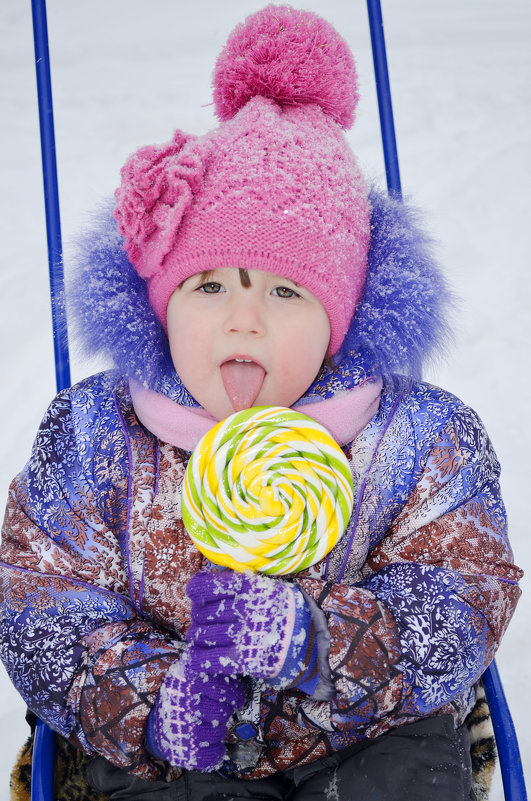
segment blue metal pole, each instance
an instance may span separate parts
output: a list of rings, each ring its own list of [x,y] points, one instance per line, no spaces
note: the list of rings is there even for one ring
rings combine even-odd
[[[499,758],[505,797],[506,801],[526,801],[527,795],[519,747],[515,730],[499,674],[496,664],[493,661],[482,676],[494,729]]]
[[[31,801],[53,801],[54,797],[54,768],[55,746],[55,736],[53,731],[42,721],[38,719],[36,725],[33,748],[31,779]]]
[[[383,24],[380,0],[367,0],[367,4],[373,57],[383,147],[388,191],[391,195],[400,196],[402,195],[392,104]]]
[[[51,303],[56,383],[58,392],[71,385],[66,315],[59,202],[49,52],[45,0],[32,0],[32,12],[42,160]],[[54,801],[55,734],[42,720],[37,720],[34,739],[31,784],[31,801]]]
[[[35,54],[40,128],[48,252],[56,381],[58,391],[71,385],[66,316],[62,248],[54,128],[46,11],[45,0],[32,0],[32,8]]]

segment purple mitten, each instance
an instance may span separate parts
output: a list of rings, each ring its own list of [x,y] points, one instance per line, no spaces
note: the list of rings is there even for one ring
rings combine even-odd
[[[211,771],[220,767],[226,754],[225,741],[227,733],[227,725],[234,711],[242,707],[245,702],[245,694],[241,680],[226,676],[211,676],[194,674],[182,659],[170,667],[158,694],[157,699],[148,719],[147,742],[151,753],[173,765],[190,770]]]
[[[287,582],[256,574],[214,570],[200,572],[190,580],[187,591],[192,603],[191,624],[187,637],[190,644],[189,655],[194,670],[219,675],[236,676],[240,674],[265,679],[274,687],[296,686],[311,694],[319,681],[315,632],[309,607],[301,590]]]

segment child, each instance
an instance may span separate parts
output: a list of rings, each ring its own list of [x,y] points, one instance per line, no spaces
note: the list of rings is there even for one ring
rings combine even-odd
[[[465,718],[474,697],[474,686],[492,658],[517,603],[520,572],[513,563],[499,491],[497,459],[477,415],[452,395],[419,381],[423,361],[444,344],[449,296],[410,209],[375,189],[369,192],[341,131],[352,124],[357,96],[354,62],[346,45],[329,24],[310,13],[271,5],[235,29],[217,63],[213,85],[219,128],[200,138],[177,131],[168,146],[141,148],[124,166],[113,218],[107,213],[84,242],[74,299],[78,328],[90,352],[112,354],[117,369],[90,378],[56,397],[44,418],[29,463],[11,486],[2,542],[1,647],[5,667],[29,707],[64,738],[91,757],[87,774],[92,785],[111,799],[211,799],[473,799]],[[354,479],[355,507],[346,533],[325,560],[294,576],[282,579],[210,569],[185,532],[180,515],[180,489],[189,455],[204,432],[235,410],[269,404],[295,407],[322,422],[345,451]]]

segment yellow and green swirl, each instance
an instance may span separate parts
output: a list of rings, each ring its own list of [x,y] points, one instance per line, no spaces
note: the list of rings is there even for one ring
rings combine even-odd
[[[311,418],[287,408],[264,406],[237,412],[214,426],[198,443],[187,466],[182,492],[182,517],[188,533],[200,551],[213,563],[240,571],[249,570],[275,575],[296,573],[323,559],[339,540],[347,526],[353,506],[352,478],[346,456],[325,429]]]

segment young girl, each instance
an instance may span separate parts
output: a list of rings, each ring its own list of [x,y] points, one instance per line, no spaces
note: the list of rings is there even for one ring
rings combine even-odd
[[[141,148],[124,166],[115,204],[85,239],[73,301],[78,329],[90,352],[112,354],[117,369],[90,378],[57,396],[46,413],[28,464],[11,486],[1,549],[1,653],[8,672],[30,709],[75,747],[89,755],[88,781],[106,797],[125,799],[383,799],[473,799],[465,719],[479,678],[493,656],[518,600],[520,571],[513,563],[499,491],[497,460],[478,416],[451,394],[419,381],[423,361],[445,343],[449,297],[411,210],[376,189],[368,190],[342,132],[352,124],[357,97],[355,68],[350,50],[329,24],[311,13],[271,5],[235,29],[217,63],[213,91],[220,127],[202,138],[177,131],[167,146]],[[345,534],[326,559],[301,573],[281,579],[229,570],[211,571],[187,534],[180,515],[180,490],[190,453],[202,435],[231,412],[259,405],[295,407],[323,423],[346,453],[354,479],[355,507]]]

